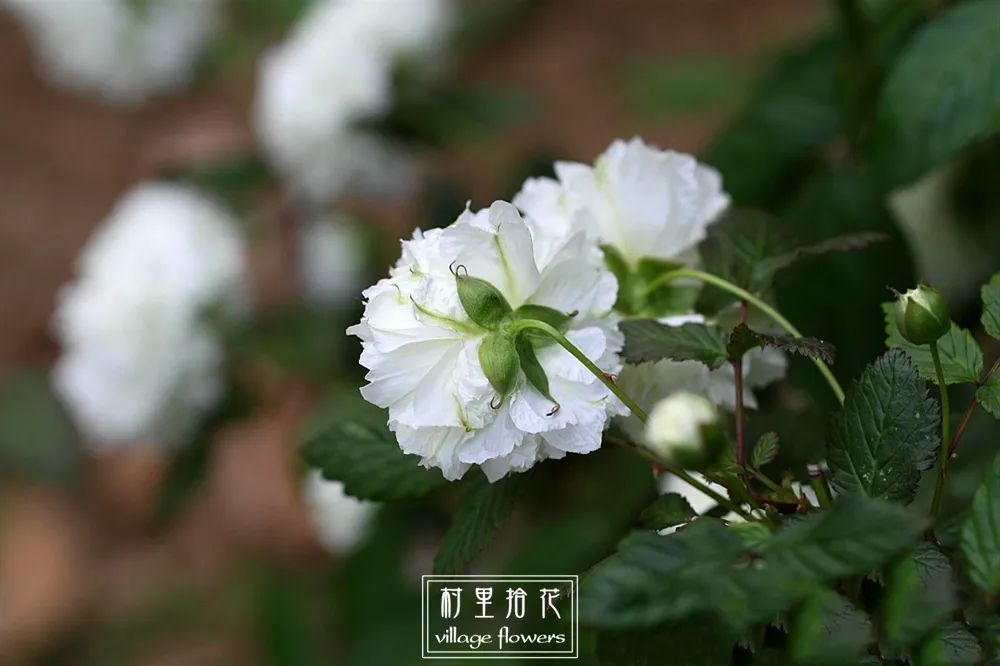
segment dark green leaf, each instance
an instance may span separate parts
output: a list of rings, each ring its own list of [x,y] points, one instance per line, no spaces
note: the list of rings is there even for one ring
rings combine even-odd
[[[982,659],[982,652],[979,644],[975,637],[958,622],[951,622],[937,632],[922,645],[914,661],[915,666],[960,666],[980,664]]]
[[[726,359],[725,333],[717,327],[703,324],[691,323],[675,326],[669,326],[652,319],[628,319],[621,322],[620,328],[625,337],[624,358],[628,363],[635,364],[669,359],[678,361],[689,360],[699,361],[712,368],[719,367]]]
[[[717,666],[730,663],[733,649],[737,637],[733,632],[707,616],[659,625],[646,631],[624,632],[601,632],[598,636],[597,655],[600,663],[612,666],[662,666],[665,662],[665,655],[669,655],[669,663],[690,666]]]
[[[912,500],[920,477],[920,470],[927,468],[933,460],[938,443],[938,405],[928,397],[927,389],[912,363],[902,351],[894,350],[884,355],[866,369],[860,378],[848,392],[842,411],[836,415],[831,425],[828,458],[833,475],[832,481],[835,488],[844,493],[864,493],[872,497],[905,502]]]
[[[387,501],[419,498],[448,484],[438,470],[422,468],[418,457],[401,452],[393,434],[385,424],[384,412],[379,411],[381,418],[375,417],[358,420],[340,420],[314,431],[305,438],[302,454],[308,464],[322,470],[324,478],[342,481],[347,493],[360,499]]]
[[[824,580],[861,575],[888,562],[900,553],[909,549],[919,540],[924,526],[921,520],[898,505],[849,494],[839,499],[829,510],[809,515],[799,522],[785,528],[764,544],[766,561],[784,576]]]
[[[1000,273],[996,273],[991,277],[990,281],[981,288],[981,293],[983,308],[981,319],[983,325],[987,333],[996,339],[1000,339]]]
[[[756,347],[772,347],[809,358],[813,358],[821,360],[829,365],[833,364],[835,356],[835,350],[832,345],[821,340],[807,337],[797,338],[787,336],[766,334],[753,331],[745,324],[739,324],[732,331],[726,348],[730,359],[734,360],[741,357],[748,351]]]
[[[859,232],[826,239],[814,244],[802,246],[777,256],[767,258],[763,260],[757,270],[761,273],[769,277],[781,270],[790,266],[810,256],[817,256],[833,252],[848,252],[863,249],[875,243],[885,242],[890,239],[885,233]]]
[[[987,472],[981,485],[974,495],[970,513],[963,528],[961,538],[961,550],[968,568],[967,572],[970,579],[987,594],[996,594],[1000,589],[1000,454]]]
[[[937,342],[944,378],[946,384],[971,383],[978,381],[983,365],[982,351],[969,331],[952,323],[950,331]],[[937,383],[937,379],[929,345],[915,345],[903,339],[898,330],[892,312],[892,303],[884,303],[882,307],[885,319],[886,345],[890,348],[903,350],[916,364],[922,378]]]
[[[74,446],[75,440],[73,429],[48,385],[45,377],[41,375],[22,374],[7,376],[0,384],[0,473],[22,475],[30,480],[61,484],[72,483],[79,475],[79,457]]]
[[[872,633],[871,623],[866,615],[843,597],[824,589],[813,593],[794,616],[789,637],[789,651],[796,663],[839,665],[853,663],[863,653]]]
[[[526,474],[512,474],[494,483],[490,483],[482,473],[474,473],[465,483],[454,519],[443,539],[434,562],[434,574],[459,574],[488,545],[496,531],[509,515],[526,478]]]
[[[994,373],[987,382],[976,391],[976,398],[984,409],[995,418],[1000,419],[1000,374]]]
[[[930,543],[921,543],[914,552],[896,563],[888,573],[881,611],[881,628],[885,645],[901,656],[903,650],[943,623],[950,616],[955,604],[951,567],[948,558]]]
[[[974,0],[951,8],[939,19],[928,22],[913,38],[888,76],[879,105],[874,150],[876,160],[889,186],[902,184],[918,177],[971,143],[997,130],[1000,125],[1000,82],[996,74],[1000,69],[1000,5],[994,0]]]
[[[695,512],[684,497],[676,493],[667,493],[659,497],[650,505],[643,510],[639,517],[640,523],[645,527],[653,529],[661,529],[685,523],[695,516]]]
[[[753,449],[751,460],[751,465],[758,469],[772,462],[777,456],[779,452],[779,438],[777,434],[773,432],[765,432],[758,440]]]

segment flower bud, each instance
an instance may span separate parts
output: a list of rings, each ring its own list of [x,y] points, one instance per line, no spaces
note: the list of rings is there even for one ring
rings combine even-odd
[[[686,469],[701,470],[709,467],[717,461],[725,446],[725,438],[722,432],[717,407],[705,397],[679,390],[655,405],[649,417],[645,434],[645,446],[665,462],[679,465]]]
[[[911,343],[921,345],[935,342],[949,331],[951,324],[948,305],[943,296],[933,288],[921,284],[898,296],[894,308],[894,315],[897,328],[904,339]]]
[[[500,323],[512,310],[504,295],[495,287],[485,280],[469,276],[464,267],[459,265],[453,271],[456,281],[458,295],[461,303],[466,313],[472,321],[488,330],[495,330]]]
[[[517,381],[520,368],[518,355],[513,338],[504,332],[494,332],[485,336],[480,346],[478,354],[480,363],[486,377],[499,396],[493,407],[498,407],[514,389]]]

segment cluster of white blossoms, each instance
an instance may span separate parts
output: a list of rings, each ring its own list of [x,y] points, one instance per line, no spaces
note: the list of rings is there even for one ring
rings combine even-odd
[[[712,403],[732,407],[735,387],[731,366],[712,371],[699,363],[667,361],[622,369],[618,355],[623,342],[617,327],[617,280],[605,265],[605,253],[616,251],[632,271],[645,259],[684,266],[698,262],[697,246],[729,201],[717,172],[686,155],[660,150],[636,140],[614,142],[593,166],[557,162],[557,179],[529,179],[513,201],[524,217],[511,205],[498,201],[487,211],[465,212],[451,228],[415,234],[388,277],[365,292],[366,308],[362,322],[348,331],[363,339],[362,365],[370,370],[363,396],[389,411],[389,424],[404,451],[420,455],[425,466],[440,467],[448,479],[460,478],[471,464],[478,464],[491,480],[532,467],[539,460],[596,450],[609,419],[629,412],[592,373],[560,345],[549,343],[534,350],[542,369],[523,357],[507,366],[491,353],[505,344],[469,310],[471,303],[461,297],[460,283],[465,276],[483,280],[503,297],[486,290],[468,301],[505,302],[499,311],[517,319],[519,305],[532,304],[555,309],[568,339],[606,374],[617,375],[620,388],[639,405],[649,406],[679,390],[706,396]],[[746,405],[756,404],[751,390],[783,376],[786,362],[780,352],[754,350],[744,360]],[[671,325],[704,320],[699,314],[680,312],[662,320]],[[643,433],[639,426],[631,433],[639,440]]]
[[[218,22],[219,0],[157,0],[153,2],[138,2],[134,0],[97,0],[77,1],[40,0],[0,0],[27,29],[40,62],[42,72],[58,87],[93,94],[113,103],[134,104],[153,94],[175,91],[188,83],[203,47],[214,33]]]
[[[217,398],[221,389],[220,372],[223,356],[219,340],[207,318],[213,314],[235,314],[246,306],[244,242],[234,221],[226,211],[185,185],[149,184],[137,187],[123,197],[79,257],[77,280],[63,287],[58,298],[54,327],[64,350],[54,369],[54,384],[89,444],[99,449],[141,444],[162,445],[173,443]]]
[[[311,470],[303,482],[303,498],[319,542],[331,553],[342,554],[350,551],[365,537],[379,506],[372,502],[359,500],[347,494],[341,482],[324,479],[320,470]]]
[[[376,118],[387,110],[392,98],[393,67],[402,59],[419,55],[441,41],[450,16],[448,0],[320,0],[309,9],[288,39],[265,55],[260,66],[255,112],[256,131],[269,159],[302,196],[315,203],[325,203],[347,186],[396,172],[392,152],[375,137],[355,127],[363,121]]]

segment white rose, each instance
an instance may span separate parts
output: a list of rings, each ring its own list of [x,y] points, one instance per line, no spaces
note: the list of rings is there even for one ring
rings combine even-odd
[[[361,362],[369,371],[362,393],[368,401],[389,410],[389,424],[404,451],[421,456],[424,466],[440,468],[447,479],[459,479],[472,464],[478,464],[492,481],[512,471],[525,471],[538,461],[598,449],[608,417],[625,411],[601,382],[558,344],[542,345],[535,351],[558,409],[521,374],[501,405],[479,361],[479,348],[487,332],[468,317],[458,296],[455,266],[497,287],[513,309],[526,304],[546,306],[564,313],[574,313],[564,335],[606,373],[618,373],[620,366],[618,355],[623,341],[611,310],[617,294],[617,280],[604,268],[600,250],[581,233],[572,236],[548,263],[536,263],[533,236],[513,205],[497,201],[487,210],[463,213],[451,227],[419,232],[403,244],[402,256],[387,278],[365,291],[366,307],[362,322],[347,331],[363,339]]]
[[[45,75],[60,87],[96,94],[112,102],[126,104],[138,103],[152,94],[175,91],[188,83],[203,47],[216,31],[219,5],[218,0],[161,0],[141,4],[128,0],[89,0],[85,2],[60,2],[52,0],[0,0],[0,4],[6,4],[27,28]]]
[[[725,441],[719,426],[719,415],[716,406],[705,397],[685,391],[678,391],[659,401],[650,412],[643,439],[644,446],[665,462],[678,464],[685,469],[699,469],[713,462],[721,452]]]
[[[78,261],[78,278],[60,291],[55,319],[56,334],[64,349],[54,371],[54,384],[89,443],[100,448],[141,443],[170,444],[182,436],[198,416],[213,405],[221,388],[222,349],[205,317],[211,311],[231,313],[245,307],[243,241],[230,214],[192,190],[178,185],[154,184],[139,187],[126,194],[88,244]]]

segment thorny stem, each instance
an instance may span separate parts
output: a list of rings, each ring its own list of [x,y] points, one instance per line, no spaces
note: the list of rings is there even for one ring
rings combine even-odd
[[[958,427],[955,431],[951,439],[948,449],[948,453],[949,459],[956,449],[959,442],[965,431],[978,403],[978,399],[974,393]],[[1000,357],[998,357],[990,368],[976,384],[976,390],[987,383],[1000,367]]]
[[[532,328],[549,336],[579,361],[613,393],[624,405],[630,409],[631,413],[644,424],[648,418],[646,412],[635,403],[613,380],[613,379],[592,362],[585,354],[556,329],[547,323],[536,320],[520,320],[514,324],[515,331]]]
[[[795,338],[800,338],[804,337],[800,331],[774,308],[761,299],[749,292],[719,277],[703,271],[685,268],[667,272],[651,282],[647,288],[647,292],[651,292],[676,279],[687,278],[698,280],[728,292],[746,301],[764,313]],[[822,360],[813,358],[812,361],[826,380],[839,403],[843,404],[845,397],[843,390],[829,368]]]
[[[937,342],[933,340],[930,344],[930,350],[940,391],[941,413],[941,441],[938,466],[938,474],[930,512],[931,521],[936,520],[942,498],[949,457],[949,437],[950,411],[947,384],[945,382]]]

